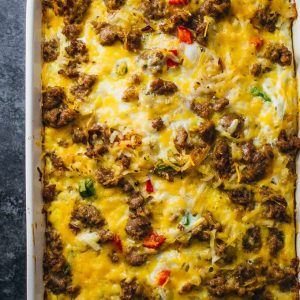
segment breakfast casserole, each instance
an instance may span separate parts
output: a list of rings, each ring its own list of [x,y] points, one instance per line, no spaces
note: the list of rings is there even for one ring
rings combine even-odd
[[[42,0],[43,15],[42,24],[42,85],[41,108],[43,127],[43,196],[46,221],[44,265],[45,299],[108,300],[246,299],[261,300],[298,299],[295,211],[296,156],[300,141],[297,136],[298,104],[291,26],[297,16],[295,3],[285,0]]]

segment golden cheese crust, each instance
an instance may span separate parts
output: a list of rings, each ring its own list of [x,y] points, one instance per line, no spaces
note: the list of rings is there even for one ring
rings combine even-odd
[[[108,299],[203,299],[298,299],[295,217],[295,159],[300,142],[297,136],[298,100],[292,48],[291,25],[296,16],[296,6],[287,0],[43,0],[42,86],[43,151],[45,163],[43,195],[47,225],[44,264],[45,299],[70,299],[85,300]]]

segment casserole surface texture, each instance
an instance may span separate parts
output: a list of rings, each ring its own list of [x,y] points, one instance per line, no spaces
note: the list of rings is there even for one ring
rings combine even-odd
[[[46,217],[46,247],[44,261],[45,299],[74,299],[83,300],[108,299],[298,299],[296,260],[294,205],[296,176],[295,160],[300,141],[297,137],[298,101],[294,66],[291,25],[296,16],[295,4],[282,0],[265,1],[207,0],[203,1],[169,0],[140,1],[136,0],[43,0],[42,99],[44,178],[43,198]]]

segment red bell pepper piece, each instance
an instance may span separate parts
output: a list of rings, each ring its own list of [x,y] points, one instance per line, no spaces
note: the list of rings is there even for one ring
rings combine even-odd
[[[187,0],[169,0],[169,4],[174,5],[184,5],[188,4],[189,1]]]
[[[150,179],[146,181],[146,190],[149,194],[150,193],[154,192],[154,188]]]
[[[171,58],[168,58],[167,61],[167,66],[168,68],[175,67],[179,65],[176,61],[175,63]],[[178,52],[175,48],[174,50],[168,50],[171,52],[176,56],[178,56]]]
[[[193,42],[192,34],[190,30],[183,26],[178,26],[177,29],[177,35],[180,41],[184,43],[190,44],[194,43]]]
[[[153,232],[149,235],[149,236],[144,239],[143,244],[144,247],[152,249],[156,249],[158,248],[163,244],[166,239],[167,238],[162,235],[159,235]]]
[[[120,237],[116,234],[114,234],[113,241],[114,246],[121,252],[123,251],[122,241],[121,241]]]
[[[251,44],[253,44],[256,50],[260,50],[262,47],[264,43],[264,40],[259,37],[256,36],[251,39]]]
[[[166,284],[170,276],[171,272],[170,270],[162,270],[158,275],[157,282],[159,286],[162,286]]]

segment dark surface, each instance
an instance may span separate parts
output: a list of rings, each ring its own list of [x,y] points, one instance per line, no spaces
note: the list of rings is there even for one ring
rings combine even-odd
[[[25,200],[24,165],[25,161],[24,152],[24,67],[25,9],[25,0],[0,0],[0,74],[0,135],[1,139],[0,148],[0,176],[1,180],[0,191],[0,298],[2,300],[10,299],[15,300],[26,299],[26,254],[25,245],[26,241],[25,218]]]

